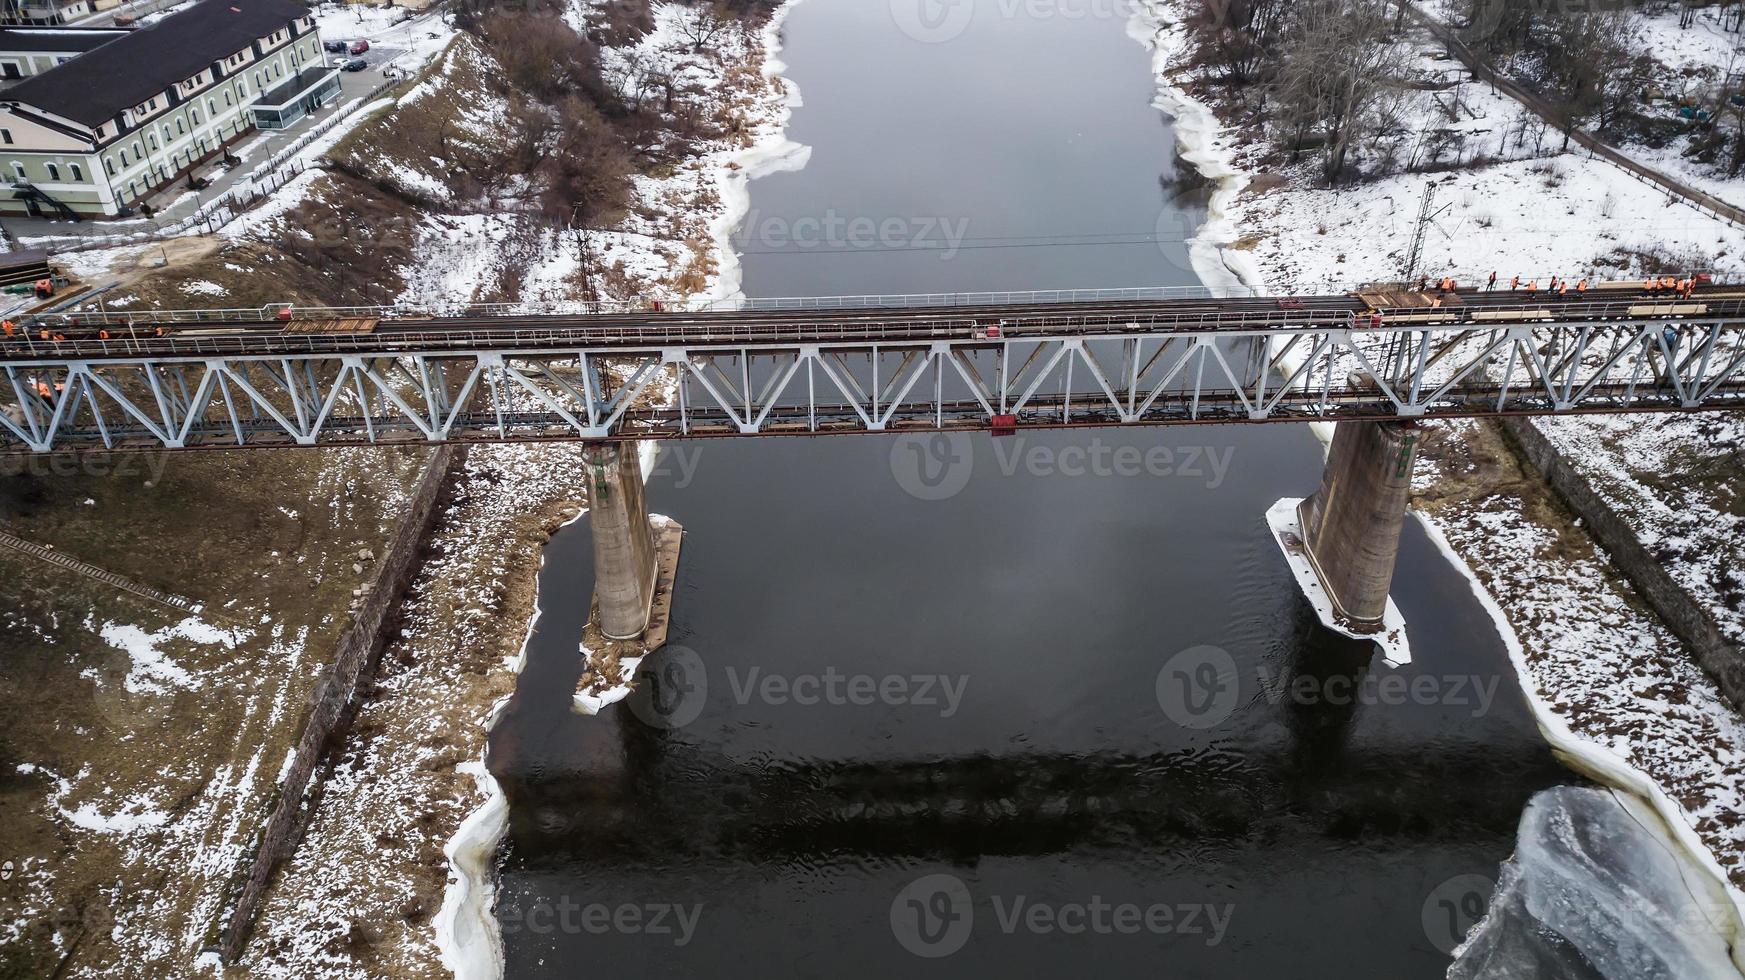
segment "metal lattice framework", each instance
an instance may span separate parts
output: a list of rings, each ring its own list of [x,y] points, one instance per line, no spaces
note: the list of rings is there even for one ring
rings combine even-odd
[[[0,452],[428,443],[450,441],[617,440],[1038,427],[1456,417],[1505,414],[1745,409],[1745,326],[1722,319],[1545,319],[1541,311],[1521,311],[1519,320],[1386,326],[1351,312],[1146,318],[1069,311],[1004,319],[997,339],[978,335],[978,320],[934,312],[894,330],[887,314],[876,330],[791,326],[780,337],[683,327],[628,337],[573,327],[440,330],[430,326],[373,335],[299,338],[273,353],[236,338],[109,341],[58,357],[13,350],[0,364]]]

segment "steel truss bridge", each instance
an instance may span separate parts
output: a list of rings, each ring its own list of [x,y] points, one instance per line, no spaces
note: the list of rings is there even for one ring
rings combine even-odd
[[[1211,298],[1153,290],[751,303],[736,309],[609,310],[528,315],[494,308],[433,317],[402,309],[300,309],[286,322],[276,309],[67,315],[38,319],[0,351],[0,453],[469,442],[593,441],[1235,422],[1419,419],[1523,414],[1745,409],[1745,291],[1709,287],[1686,300],[1646,299],[1635,291],[1597,289],[1583,302],[1529,298],[1524,293],[1463,291],[1444,305],[1380,309],[1352,296]]]

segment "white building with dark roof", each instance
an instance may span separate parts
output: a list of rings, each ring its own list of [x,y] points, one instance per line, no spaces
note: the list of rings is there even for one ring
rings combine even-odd
[[[287,97],[300,107],[337,95],[337,73],[325,66],[313,15],[299,0],[205,0],[191,8],[98,45],[82,55],[0,91],[0,177],[10,181],[10,193],[0,187],[0,214],[112,216],[183,176],[256,128],[250,109],[270,98],[276,110]]]
[[[0,26],[0,86],[45,72],[84,54],[97,47],[131,33],[127,28],[90,28],[23,26]]]

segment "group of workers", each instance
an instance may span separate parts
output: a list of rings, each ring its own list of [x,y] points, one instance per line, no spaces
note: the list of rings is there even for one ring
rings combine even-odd
[[[11,341],[22,337],[27,340],[32,339],[29,331],[8,319],[0,320],[0,339]],[[34,339],[47,343],[57,344],[67,341],[68,337],[63,332],[44,327],[38,330]],[[130,332],[133,337],[144,335],[162,337],[166,335],[162,326],[151,328],[148,335],[143,329],[135,328]],[[106,341],[114,338],[112,333],[105,327],[99,327],[95,333],[95,339]]]
[[[1690,299],[1699,281],[1694,277],[1677,278],[1669,276],[1668,277],[1650,278],[1645,281],[1644,290],[1648,296],[1671,296],[1682,299]]]
[[[1706,277],[1689,276],[1685,277],[1666,276],[1649,278],[1644,281],[1643,290],[1648,297],[1664,296],[1685,299],[1692,298],[1697,287]],[[1577,298],[1583,297],[1589,289],[1589,279],[1582,278],[1572,284],[1568,279],[1552,276],[1547,285],[1547,292],[1565,300],[1573,289]],[[1537,278],[1524,280],[1519,276],[1513,276],[1508,286],[1511,291],[1520,291],[1524,288],[1530,299],[1537,298],[1540,288]],[[1459,286],[1452,277],[1444,277],[1435,283],[1436,289],[1445,294],[1456,292]],[[1493,271],[1486,282],[1485,291],[1495,291],[1498,283],[1498,273]],[[1428,292],[1431,286],[1430,277],[1420,277],[1418,290]]]

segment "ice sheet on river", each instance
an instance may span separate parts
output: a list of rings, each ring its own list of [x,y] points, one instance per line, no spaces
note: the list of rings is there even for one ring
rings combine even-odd
[[[1536,794],[1522,816],[1516,853],[1504,866],[1486,917],[1472,932],[1447,975],[1452,980],[1500,980],[1526,977],[1622,980],[1693,980],[1742,976],[1731,960],[1726,936],[1733,932],[1728,900],[1663,842],[1663,837],[1652,825],[1658,818],[1647,808],[1603,789],[1563,786]]]

